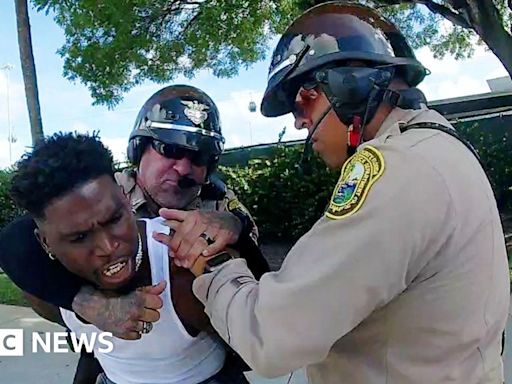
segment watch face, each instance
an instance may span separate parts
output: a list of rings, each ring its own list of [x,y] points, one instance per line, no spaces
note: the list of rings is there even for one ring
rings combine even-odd
[[[208,269],[209,268],[214,268],[232,259],[233,258],[230,254],[226,252],[222,252],[222,253],[216,255],[208,259],[206,263]]]

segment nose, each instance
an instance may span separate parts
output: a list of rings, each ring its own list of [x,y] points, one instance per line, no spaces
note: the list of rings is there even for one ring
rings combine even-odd
[[[295,127],[297,130],[306,129],[311,125],[311,120],[303,116],[296,115],[295,118]]]
[[[177,173],[181,176],[185,176],[190,174],[192,170],[192,165],[191,160],[186,157],[181,158],[183,159],[175,160],[173,167]]]
[[[119,242],[115,238],[105,231],[101,231],[103,232],[98,233],[96,237],[96,251],[98,256],[109,256],[113,254],[115,250],[119,247]]]
[[[294,124],[296,129],[299,130],[306,128],[307,129],[312,123],[311,119],[309,115],[306,110],[306,101],[303,97],[300,89],[296,96],[293,113],[295,120]]]

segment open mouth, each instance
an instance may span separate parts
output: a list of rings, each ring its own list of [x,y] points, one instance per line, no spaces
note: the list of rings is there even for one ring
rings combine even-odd
[[[116,275],[122,271],[126,266],[128,264],[127,261],[120,261],[122,262],[117,262],[111,265],[104,269],[102,273],[106,276],[108,277],[112,277]]]
[[[103,280],[105,284],[120,284],[127,280],[131,278],[134,272],[134,261],[130,258],[121,258],[104,267],[101,271],[102,280]]]

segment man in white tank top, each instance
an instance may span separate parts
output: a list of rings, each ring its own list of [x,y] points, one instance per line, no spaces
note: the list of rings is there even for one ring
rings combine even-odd
[[[205,315],[202,322],[198,313],[202,308],[198,301],[180,292],[181,301],[171,300],[182,285],[190,288],[191,274],[186,270],[170,265],[166,247],[153,240],[152,233],[166,231],[159,218],[137,222],[121,189],[115,184],[111,155],[96,136],[60,133],[47,138],[20,162],[12,184],[12,194],[17,204],[32,214],[37,224],[35,234],[50,258],[56,259],[67,269],[102,290],[123,293],[153,284],[160,290],[163,306],[152,315],[158,320],[154,324],[142,322],[135,327],[142,337],[138,340],[125,340],[113,338],[113,351],[104,354],[98,350],[102,345],[95,346],[95,354],[105,371],[105,375],[98,377],[98,383],[133,384],[162,384],[181,383],[185,384],[243,382],[243,379],[224,378],[221,371],[226,353],[215,335],[204,332],[210,327]],[[70,311],[61,310],[61,323],[65,323],[71,331],[77,334],[90,334],[101,331],[93,325],[85,323]],[[41,302],[40,311],[48,311],[49,304]]]

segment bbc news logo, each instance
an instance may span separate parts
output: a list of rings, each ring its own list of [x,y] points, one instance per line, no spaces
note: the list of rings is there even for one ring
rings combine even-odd
[[[86,334],[76,334],[72,332],[45,332],[43,333],[33,332],[32,335],[31,349],[32,353],[67,353],[71,351],[67,340],[68,334],[74,351],[79,351],[83,349],[88,353],[92,353],[96,348],[98,353],[108,353],[113,350],[112,333],[106,332]],[[24,356],[24,334],[23,329],[0,329],[0,356]]]

